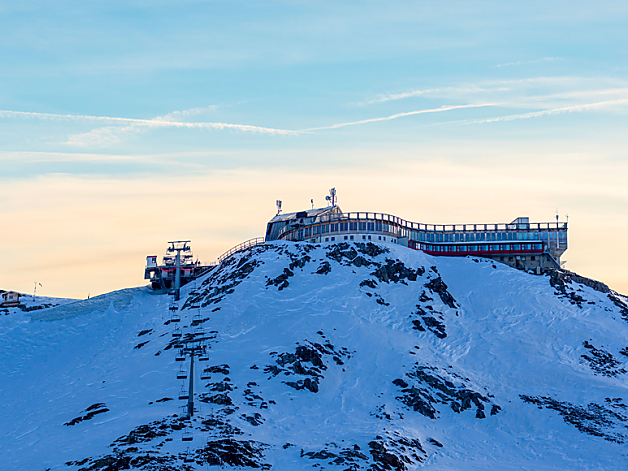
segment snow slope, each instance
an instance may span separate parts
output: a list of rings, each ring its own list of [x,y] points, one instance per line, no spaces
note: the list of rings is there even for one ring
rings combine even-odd
[[[175,379],[179,368],[168,309],[169,297],[140,287],[28,312],[13,308],[0,313],[0,470],[69,470],[257,468],[283,470],[337,469],[540,470],[610,470],[627,468],[628,301],[600,284],[564,272],[536,276],[482,259],[433,257],[395,245],[336,244],[324,246],[276,242],[237,253],[193,285],[184,286],[179,311],[184,334],[194,328],[210,338],[209,360],[196,365],[196,414],[186,422],[178,397],[183,381]],[[182,442],[185,430],[192,432],[194,441]]]

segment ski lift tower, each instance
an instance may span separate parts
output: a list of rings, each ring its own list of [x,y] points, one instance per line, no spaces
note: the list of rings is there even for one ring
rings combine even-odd
[[[172,253],[176,252],[175,261],[175,284],[174,288],[175,294],[175,300],[178,301],[179,297],[181,282],[181,252],[188,253],[191,251],[189,244],[190,240],[186,241],[171,241],[167,243],[172,245],[170,245],[167,250],[168,253]]]
[[[203,343],[207,338],[192,338],[184,341],[183,340],[179,355],[185,356],[190,355],[189,378],[189,383],[187,399],[188,399],[187,410],[187,418],[190,419],[194,413],[194,376],[195,356],[201,361],[208,361],[207,346]]]

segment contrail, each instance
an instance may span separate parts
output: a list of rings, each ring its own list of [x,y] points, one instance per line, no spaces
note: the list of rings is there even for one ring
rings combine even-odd
[[[491,118],[454,121],[440,123],[436,123],[433,125],[448,124],[476,124],[524,119],[537,117],[547,115],[552,115],[571,112],[575,112],[604,107],[628,103],[628,99],[621,99],[617,100],[613,100],[580,105],[571,106],[521,114],[504,116]]]
[[[439,108],[422,110],[413,111],[395,114],[390,116],[367,119],[353,122],[342,123],[326,126],[306,129],[302,132],[314,131],[317,130],[334,129],[348,126],[364,124],[374,122],[393,120],[399,118],[415,115],[429,113],[434,113],[458,109],[473,108],[496,106],[499,104],[495,103],[488,103],[486,104],[457,105],[449,106],[443,106]]]
[[[113,123],[132,124],[140,126],[155,127],[174,127],[195,128],[218,129],[235,129],[243,131],[277,134],[287,134],[289,135],[298,134],[298,131],[271,128],[240,124],[220,123],[198,122],[181,122],[158,119],[142,119],[111,117],[80,115],[65,115],[45,113],[27,112],[0,110],[0,117],[14,117],[33,118],[47,120],[75,120],[98,121]]]

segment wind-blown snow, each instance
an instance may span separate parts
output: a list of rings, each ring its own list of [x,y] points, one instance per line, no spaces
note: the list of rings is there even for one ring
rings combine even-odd
[[[209,361],[196,365],[196,413],[191,424],[195,440],[182,443],[180,388],[172,340],[167,297],[141,287],[29,312],[14,308],[0,310],[0,470],[112,470],[124,463],[136,469],[207,469],[206,461],[229,468],[231,464],[280,470],[337,469],[540,470],[610,470],[626,468],[627,416],[628,305],[623,297],[558,277],[531,275],[485,259],[433,257],[395,245],[338,244],[325,246],[277,242],[248,249],[231,257],[194,284],[184,287],[180,304],[181,327],[189,328],[199,302],[205,332],[211,335]],[[209,368],[211,379],[200,381],[202,369]],[[196,461],[184,464],[185,455]]]

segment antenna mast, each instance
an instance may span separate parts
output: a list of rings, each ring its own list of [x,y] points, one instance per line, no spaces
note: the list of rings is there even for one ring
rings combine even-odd
[[[329,190],[329,195],[325,197],[326,201],[327,201],[330,203],[331,207],[335,207],[337,203],[336,193],[336,189],[334,188],[333,188]]]
[[[280,200],[276,200],[277,211],[277,215],[279,215],[281,213],[282,209],[282,201]]]

